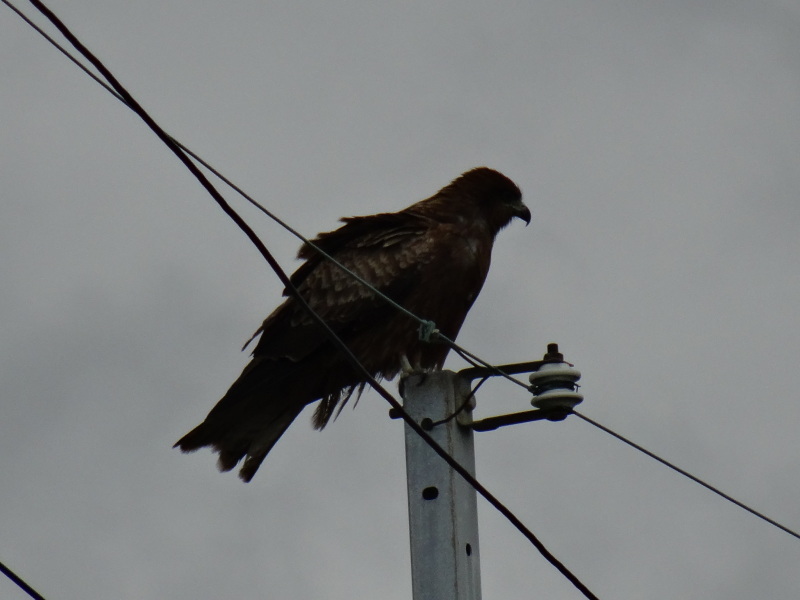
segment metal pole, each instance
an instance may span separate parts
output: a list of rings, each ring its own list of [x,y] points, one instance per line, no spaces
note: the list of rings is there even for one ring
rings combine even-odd
[[[411,550],[413,600],[481,600],[476,492],[438,456],[430,448],[413,430],[406,426],[405,435]],[[415,375],[404,378],[401,386],[405,411],[424,427],[426,420],[437,422],[455,413],[469,397],[469,381],[449,370]],[[475,470],[473,434],[471,429],[459,423],[471,422],[471,410],[463,410],[459,416],[429,430],[432,437],[452,456],[473,475]]]

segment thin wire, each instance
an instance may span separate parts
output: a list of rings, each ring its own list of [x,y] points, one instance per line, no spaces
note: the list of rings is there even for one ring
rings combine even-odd
[[[486,361],[465,349],[457,345],[456,343],[442,335],[439,335],[439,340],[451,347],[463,359],[474,366],[482,366],[488,368],[498,375],[525,389],[530,392],[530,386],[506,373],[498,367]]]
[[[128,105],[123,98],[110,86],[99,78],[99,77],[73,56],[41,28],[30,19],[15,6],[7,0],[0,0],[13,11],[30,26],[35,30],[71,61],[95,81],[124,104]]]
[[[384,397],[409,426],[438,454],[479,493],[514,525],[539,551],[555,567],[588,598],[597,599],[586,586],[546,549],[534,534],[509,510],[438,444],[404,411],[400,403],[378,383],[344,343],[302,297],[289,278],[268,250],[245,221],[239,216],[176,143],[149,115],[117,80],[99,59],[90,52],[58,18],[39,0],[29,0],[40,12],[52,22],[72,45],[94,66],[125,101],[184,164],[220,206],[248,236],[286,287],[288,292],[295,297],[309,314],[325,331],[332,341],[345,355],[355,368],[361,372],[367,381],[380,395]]]
[[[46,600],[20,577],[4,564],[0,561],[0,572],[4,573],[8,578],[12,580],[15,584],[32,598],[36,600]]]
[[[630,440],[595,421],[578,412],[573,410],[572,413],[581,419],[614,437],[637,450],[713,492],[728,501],[736,505],[759,518],[791,535],[800,540],[800,535],[794,531],[748,506],[695,476],[680,468]]]
[[[344,265],[312,241],[303,235],[253,198],[237,185],[231,181],[206,161],[192,151],[176,141],[180,147],[217,177],[272,220],[330,262],[359,283],[367,288],[379,298],[397,310],[414,320],[423,327],[435,327],[433,323],[416,315],[379,290],[363,278]]]
[[[193,158],[267,216],[302,242],[313,249],[324,258],[332,263],[352,278],[369,289],[385,302],[416,321],[422,326],[430,328],[431,334],[436,333],[432,322],[418,316],[393,300],[350,269],[337,260],[257,201],[202,158],[171,135],[167,134],[174,144]],[[103,81],[95,74],[78,60],[7,0],[0,0],[15,12],[27,23],[70,60],[100,85],[130,109],[136,111],[120,93]]]
[[[460,406],[449,415],[437,421],[434,421],[429,424],[428,428],[436,427],[447,423],[454,419],[466,409],[474,399],[475,395],[482,385],[488,380],[489,376],[484,376],[474,388],[473,387]]]
[[[189,155],[244,198],[278,224],[303,242],[307,244],[363,285],[369,288],[378,296],[425,327],[429,327],[433,324],[412,313],[383,294],[368,282],[347,268],[258,202],[201,157],[173,137],[167,136],[175,145]],[[799,539],[800,535],[733,498],[618,434],[573,410],[577,416],[653,458],[742,508]],[[1,0],[5,4],[63,54],[100,85],[124,104],[136,112],[136,108],[130,105],[126,98],[104,82],[67,51],[45,32],[7,0]],[[438,332],[434,332],[437,340],[449,346],[467,362],[474,365],[481,365],[489,368],[499,375],[527,390],[529,386],[465,349]]]
[[[417,322],[423,328],[428,330],[428,335],[435,341],[441,342],[451,348],[465,360],[474,366],[480,365],[492,369],[498,375],[527,390],[529,386],[523,382],[505,373],[487,361],[470,352],[436,330],[433,322],[420,317],[399,304],[341,263],[256,200],[249,194],[204,159],[171,135],[167,134],[172,142],[277,224],[332,263],[355,280],[366,287],[378,297]],[[121,94],[102,80],[7,0],[0,0],[15,12],[50,43],[107,91],[132,110],[136,111]]]
[[[179,148],[189,155],[232,189],[280,226],[313,249],[348,275],[366,287],[384,301],[416,321],[423,328],[432,328],[435,324],[418,316],[399,304],[341,263],[256,200],[249,194],[195,152],[164,131],[163,133]],[[95,81],[132,111],[137,112],[136,107],[132,106],[123,95],[102,80],[56,41],[7,0],[1,0],[51,44]],[[474,366],[480,365],[491,369],[498,375],[527,390],[530,386],[511,376],[492,364],[462,347],[435,329],[428,332],[427,336],[433,336],[435,340],[448,346],[466,361]]]

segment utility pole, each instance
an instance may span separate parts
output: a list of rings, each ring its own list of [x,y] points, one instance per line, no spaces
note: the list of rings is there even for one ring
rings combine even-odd
[[[583,398],[578,392],[580,372],[564,360],[555,343],[550,343],[542,360],[491,367],[472,367],[457,373],[450,371],[411,374],[402,379],[400,388],[405,410],[442,448],[474,477],[475,471],[473,431],[489,431],[505,426],[540,420],[559,421],[565,419]],[[476,491],[438,455],[427,444],[412,428],[405,424],[405,438],[413,600],[481,600],[481,590]],[[507,375],[529,373],[531,400],[535,410],[491,417],[473,423],[472,411],[476,404],[471,389],[471,380],[494,376],[501,372]]]
[[[406,424],[405,438],[408,490],[413,600],[481,600],[481,595],[476,492]],[[401,387],[406,411],[415,421],[427,429],[432,438],[474,476],[475,467],[471,405],[445,423],[429,426],[453,415],[467,402],[471,404],[469,380],[451,371],[438,371],[424,374],[412,374],[404,379]]]

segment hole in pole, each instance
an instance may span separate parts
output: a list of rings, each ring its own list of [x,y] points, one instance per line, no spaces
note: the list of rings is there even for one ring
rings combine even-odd
[[[466,545],[466,554],[467,556],[471,556],[472,552],[472,549],[470,544],[468,542]]]
[[[422,494],[423,499],[428,500],[432,500],[437,498],[439,494],[438,488],[434,486],[430,486],[423,489]]]

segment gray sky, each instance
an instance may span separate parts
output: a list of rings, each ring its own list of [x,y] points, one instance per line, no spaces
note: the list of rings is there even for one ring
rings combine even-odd
[[[593,2],[151,2],[59,0],[48,3],[170,132],[307,235],[333,228],[340,216],[395,210],[428,196],[465,170],[481,164],[497,168],[519,183],[535,218],[528,229],[515,224],[499,236],[489,278],[459,337],[459,343],[496,364],[536,359],[553,340],[584,373],[584,412],[797,530],[800,526],[799,405],[793,377],[800,352],[800,112],[800,6],[795,2]],[[410,598],[403,432],[373,392],[321,434],[301,415],[249,485],[217,471],[209,451],[183,456],[170,445],[203,418],[248,360],[238,349],[279,300],[280,286],[256,251],[181,165],[135,116],[68,62],[4,6],[0,15],[1,201],[0,206],[0,557],[49,599],[122,598]],[[478,434],[477,474],[600,598],[798,598],[800,543],[577,419]],[[483,590],[485,598],[579,598],[579,594],[502,518],[480,501]],[[527,409],[529,399],[514,386],[495,381],[479,393],[479,416]],[[298,241],[229,195],[289,270]],[[24,597],[9,581],[1,579],[0,598]]]

